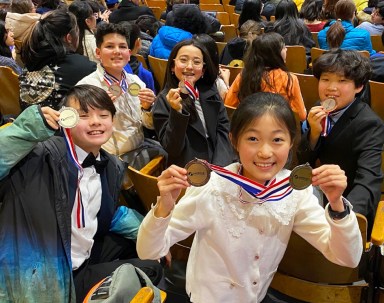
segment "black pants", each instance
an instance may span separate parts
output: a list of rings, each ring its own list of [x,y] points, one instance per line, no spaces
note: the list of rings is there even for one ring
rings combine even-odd
[[[95,240],[92,250],[90,258],[85,261],[82,266],[73,272],[74,281],[76,293],[76,302],[81,303],[90,289],[97,283],[112,273],[116,268],[125,263],[129,263],[143,270],[155,285],[159,283],[163,274],[163,269],[159,262],[150,260],[140,260],[137,256],[136,249],[136,245],[134,241],[126,239],[113,233],[109,233],[103,238]]]

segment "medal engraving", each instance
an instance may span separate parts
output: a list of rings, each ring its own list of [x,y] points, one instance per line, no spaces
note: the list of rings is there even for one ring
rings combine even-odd
[[[321,104],[326,112],[331,112],[335,109],[337,105],[335,100],[333,99],[327,99],[322,102],[321,103]]]
[[[77,111],[73,108],[69,107],[63,107],[59,110],[60,114],[58,124],[64,128],[71,128],[75,127],[78,123],[79,119],[79,115]]]
[[[128,91],[131,96],[138,96],[139,92],[141,88],[139,84],[135,83],[130,83],[128,87]]]
[[[188,93],[188,91],[186,87],[185,82],[183,79],[181,82],[180,80],[178,87],[179,85],[180,93],[185,94],[187,95]]]
[[[110,85],[108,89],[111,94],[116,97],[118,97],[122,94],[122,90],[120,86],[117,84],[114,84]]]
[[[290,176],[289,181],[292,188],[297,190],[301,190],[306,188],[312,184],[312,168],[307,164],[303,165],[300,165],[294,168],[291,173]]]
[[[196,159],[191,161],[186,164],[185,168],[187,171],[187,181],[193,186],[199,187],[204,185],[209,181],[210,177],[210,173],[211,171],[209,167],[203,162],[199,160]]]

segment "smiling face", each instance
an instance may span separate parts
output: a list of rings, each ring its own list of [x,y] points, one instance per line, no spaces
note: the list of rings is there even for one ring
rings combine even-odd
[[[236,148],[239,154],[240,160],[243,166],[243,175],[248,178],[258,183],[263,184],[267,181],[273,179],[276,175],[285,165],[287,161],[290,149],[292,145],[290,135],[288,129],[283,123],[279,123],[271,114],[266,113],[262,116],[252,121],[244,130],[239,137]]]
[[[363,90],[363,86],[356,88],[354,81],[346,78],[342,75],[334,73],[323,72],[320,77],[318,87],[320,100],[323,101],[330,98],[335,100],[337,105],[336,110],[341,109],[349,105],[355,99],[355,95]]]
[[[100,61],[105,70],[110,74],[114,76],[119,79],[121,78],[121,74],[125,65],[127,65],[130,59],[130,51],[125,37],[119,34],[115,33],[111,33],[104,36],[103,41],[100,48],[96,48],[96,56]]]
[[[187,45],[180,48],[174,60],[174,66],[171,71],[174,72],[176,76],[179,80],[186,80],[194,86],[197,81],[201,78],[204,73],[204,66],[203,55],[200,49],[192,45]]]
[[[112,115],[108,110],[102,109],[93,108],[89,107],[87,113],[81,110],[79,102],[73,98],[68,102],[68,106],[74,108],[78,111],[80,117],[79,122],[75,127],[71,129],[71,135],[74,143],[88,153],[91,152],[96,156],[99,152],[102,145],[108,141],[112,134],[112,126],[113,122]]]

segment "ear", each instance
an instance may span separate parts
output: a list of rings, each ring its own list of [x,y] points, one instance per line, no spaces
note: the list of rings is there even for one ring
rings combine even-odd
[[[93,18],[87,18],[86,17],[85,22],[89,30],[92,20],[91,19]]]
[[[100,48],[96,47],[95,53],[97,60],[98,58],[101,62],[101,53]]]
[[[356,87],[355,90],[355,94],[357,94],[361,92],[363,90],[364,86],[364,85],[359,86],[361,87]]]
[[[73,38],[69,33],[64,37],[65,41],[66,42],[71,45],[72,43]]]

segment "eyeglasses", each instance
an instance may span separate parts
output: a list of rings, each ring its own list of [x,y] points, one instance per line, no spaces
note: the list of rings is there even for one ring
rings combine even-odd
[[[196,59],[190,59],[186,57],[178,57],[180,58],[176,58],[173,60],[177,61],[180,67],[184,68],[186,67],[191,63],[194,68],[202,68],[205,63],[200,59],[194,58]]]

